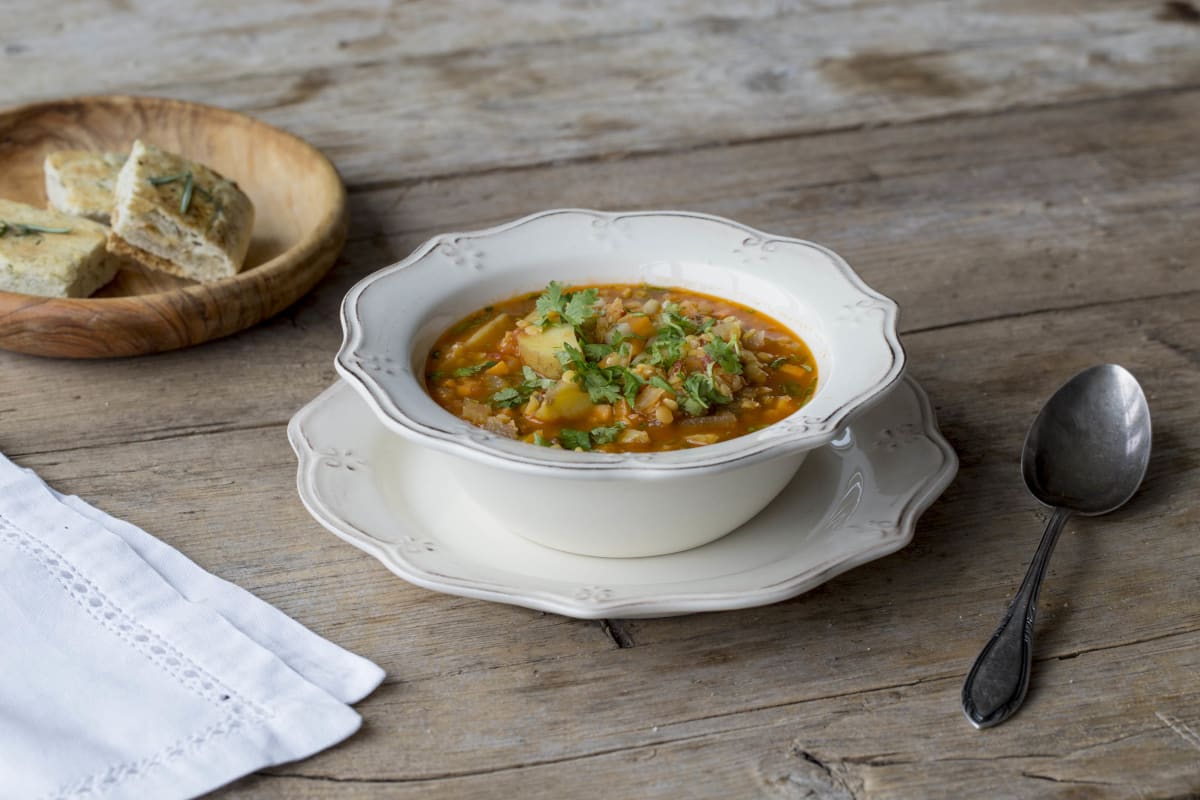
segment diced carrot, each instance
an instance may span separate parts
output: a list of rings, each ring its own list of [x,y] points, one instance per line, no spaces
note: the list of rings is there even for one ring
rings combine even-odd
[[[633,333],[642,338],[649,338],[654,332],[654,328],[653,323],[648,316],[630,315],[623,320],[628,324]]]
[[[474,395],[483,387],[480,381],[472,379],[468,379],[459,381],[455,388],[457,394],[462,397],[466,397]]]
[[[509,374],[510,370],[510,367],[507,361],[501,360],[491,367],[485,370],[486,374],[496,376],[503,376]]]
[[[789,363],[784,363],[777,368],[781,373],[800,380],[807,381],[812,377],[811,371],[806,369],[802,366]]]

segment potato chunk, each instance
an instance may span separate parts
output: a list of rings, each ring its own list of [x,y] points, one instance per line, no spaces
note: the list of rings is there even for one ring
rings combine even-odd
[[[567,343],[579,349],[579,343],[573,326],[560,324],[541,328],[530,326],[520,331],[517,338],[520,357],[524,363],[543,376],[551,378],[560,378],[564,372],[556,352],[563,350]]]
[[[544,422],[552,422],[577,419],[587,415],[592,410],[593,405],[587,392],[572,381],[561,380],[547,391],[546,399],[533,415],[537,419]]]

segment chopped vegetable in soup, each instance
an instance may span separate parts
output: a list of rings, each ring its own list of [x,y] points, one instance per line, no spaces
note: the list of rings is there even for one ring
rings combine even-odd
[[[638,452],[680,449],[719,442],[750,433],[790,415],[808,401],[817,386],[816,363],[805,343],[778,322],[739,304],[690,291],[641,285],[608,285],[569,289],[552,281],[543,293],[522,296],[487,308],[460,321],[438,340],[426,363],[426,384],[433,398],[451,413],[492,432],[536,445],[608,452]]]

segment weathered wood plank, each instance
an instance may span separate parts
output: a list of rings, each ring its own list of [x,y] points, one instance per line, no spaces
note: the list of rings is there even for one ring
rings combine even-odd
[[[400,4],[380,13],[358,3],[319,12],[278,13],[253,5],[214,25],[179,11],[87,13],[82,9],[71,29],[56,28],[43,11],[8,15],[17,29],[6,37],[4,65],[23,77],[0,90],[0,102],[101,91],[146,91],[246,110],[304,136],[329,153],[352,181],[408,178],[627,153],[683,149],[710,144],[1071,102],[1200,83],[1200,30],[1139,1],[1083,6],[976,0],[971,3],[921,2],[899,9],[890,4],[772,5],[759,2],[738,13],[676,4],[652,13],[627,1],[614,10],[551,9],[555,3],[503,4],[483,15],[470,5]],[[129,41],[155,41],[154,50],[128,50]],[[339,51],[338,41],[355,42],[352,55]]]
[[[382,797],[481,798],[516,796],[534,799],[563,797],[716,798],[743,797],[820,798],[955,798],[971,796],[1003,798],[1189,796],[1200,788],[1195,766],[1200,739],[1200,699],[1194,686],[1174,686],[1165,675],[1200,667],[1200,643],[1193,641],[1150,643],[1067,661],[1047,662],[1037,704],[1043,716],[1036,725],[1015,723],[983,733],[971,731],[957,710],[958,680],[945,679],[703,720],[680,728],[648,725],[638,747],[512,769],[479,769],[451,775],[398,776],[384,763],[366,764],[352,781],[318,768],[327,755],[302,764],[279,767],[235,783],[221,797],[308,798],[331,796],[354,798]],[[1114,682],[1122,681],[1137,677],[1139,694],[1153,695],[1159,708],[1139,716],[1103,704]],[[399,701],[391,714],[405,713]]]

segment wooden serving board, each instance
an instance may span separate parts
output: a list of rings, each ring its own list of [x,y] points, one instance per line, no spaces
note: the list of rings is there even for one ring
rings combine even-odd
[[[254,233],[244,269],[235,277],[203,285],[129,265],[92,297],[84,299],[46,298],[0,291],[0,348],[37,355],[77,358],[129,356],[185,347],[237,332],[281,311],[308,291],[332,267],[345,241],[347,222],[345,188],[329,159],[303,140],[247,116],[224,109],[182,101],[148,97],[105,96],[76,98],[24,106],[0,113],[0,196],[40,206],[46,205],[42,161],[52,150],[73,149],[125,152],[137,137],[208,165],[239,184],[254,202],[256,213]]]

